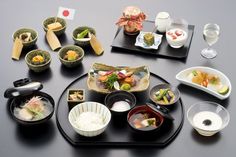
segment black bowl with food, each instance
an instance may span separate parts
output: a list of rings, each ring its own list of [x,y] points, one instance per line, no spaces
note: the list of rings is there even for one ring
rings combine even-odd
[[[178,101],[180,97],[180,93],[177,87],[175,87],[169,84],[159,84],[155,86],[150,90],[150,92],[149,96],[152,101],[157,104],[161,105],[166,106],[174,104]]]
[[[140,105],[142,106],[137,106],[130,110],[127,116],[127,121],[129,125],[132,129],[133,130],[138,133],[150,133],[157,132],[161,127],[164,121],[164,117],[158,112],[156,112],[151,108],[146,105]]]
[[[126,91],[118,90],[120,91],[115,91],[108,94],[105,98],[105,104],[110,110],[113,116],[126,116],[129,111],[136,105],[136,97],[131,93]]]
[[[38,91],[36,91],[29,95],[21,96],[16,97],[11,100],[10,105],[10,113],[15,120],[20,124],[25,125],[37,125],[45,122],[49,120],[52,116],[54,112],[54,108],[55,104],[53,98],[49,95],[45,93]]]

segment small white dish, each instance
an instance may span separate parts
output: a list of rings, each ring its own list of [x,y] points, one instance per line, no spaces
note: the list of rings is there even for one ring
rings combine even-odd
[[[229,97],[231,93],[232,89],[231,83],[229,79],[226,75],[219,71],[215,69],[207,67],[201,66],[198,66],[189,68],[186,69],[181,71],[176,75],[176,79],[181,82],[181,83],[195,88],[206,92],[222,100],[223,100]],[[211,89],[207,87],[202,86],[192,82],[192,81],[188,79],[188,75],[194,70],[198,70],[211,74],[217,75],[220,79],[223,85],[224,85],[228,86],[229,90],[228,91],[225,95],[219,94],[218,91]]]
[[[158,49],[158,48],[162,41],[162,35],[155,33],[153,33],[154,37],[154,44],[150,46],[146,45],[144,41],[144,35],[148,33],[152,33],[150,32],[146,32],[140,31],[140,33],[137,37],[136,39],[135,46],[141,47],[145,49]]]

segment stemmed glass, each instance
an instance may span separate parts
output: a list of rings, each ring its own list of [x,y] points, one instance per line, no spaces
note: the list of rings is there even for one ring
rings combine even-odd
[[[211,46],[217,42],[219,38],[220,31],[220,27],[216,24],[213,24],[209,23],[204,26],[203,35],[204,40],[207,42],[208,46],[208,48],[206,48],[201,51],[201,55],[205,58],[210,59],[215,58],[217,55],[217,51],[211,48]]]

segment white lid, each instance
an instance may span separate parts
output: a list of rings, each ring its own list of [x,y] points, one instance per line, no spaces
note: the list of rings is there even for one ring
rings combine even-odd
[[[157,18],[160,19],[165,19],[170,17],[169,13],[167,12],[160,12],[157,14]]]

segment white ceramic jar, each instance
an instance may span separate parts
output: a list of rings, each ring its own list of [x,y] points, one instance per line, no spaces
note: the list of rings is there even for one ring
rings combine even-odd
[[[170,16],[168,12],[159,12],[156,17],[155,21],[155,25],[158,31],[162,33],[166,32],[166,28],[169,26],[171,21]]]

